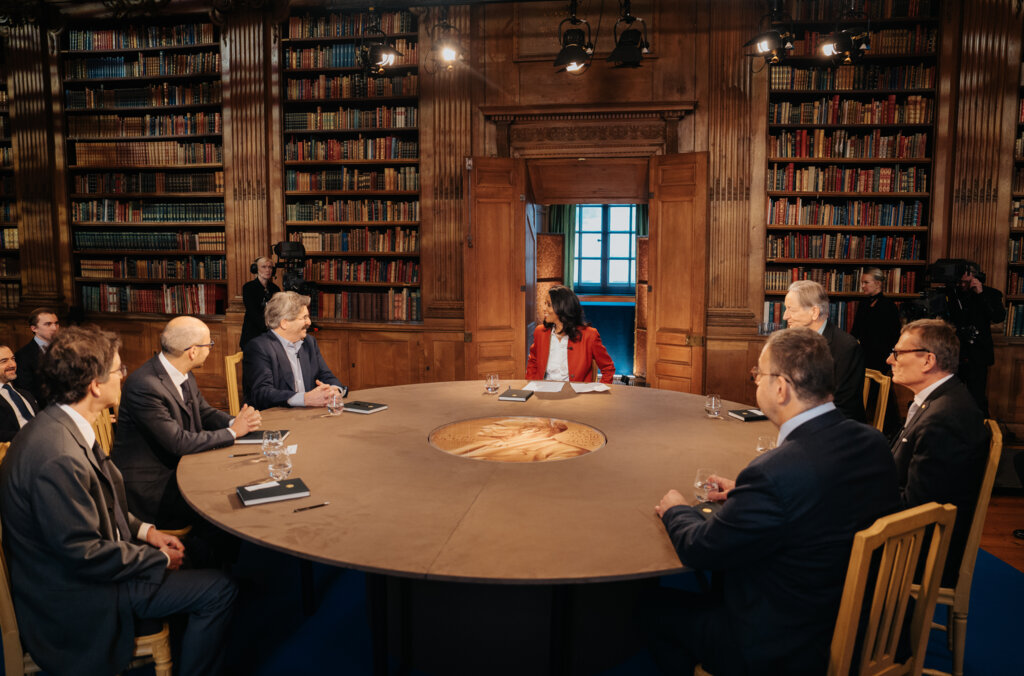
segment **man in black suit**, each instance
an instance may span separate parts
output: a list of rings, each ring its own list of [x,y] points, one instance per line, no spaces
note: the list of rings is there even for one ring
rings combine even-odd
[[[956,519],[942,580],[942,586],[952,587],[956,583],[988,455],[988,435],[982,414],[968,389],[955,373],[958,367],[960,343],[953,327],[940,319],[921,319],[906,325],[888,361],[893,371],[893,381],[911,389],[915,395],[904,427],[894,439],[892,449],[899,474],[901,504],[907,508],[933,501],[954,504],[957,508]]]
[[[161,352],[146,362],[127,378],[119,410],[118,425],[111,456],[124,477],[129,507],[133,513],[164,528],[180,528],[198,523],[198,517],[181,496],[176,480],[176,468],[182,456],[233,444],[236,438],[258,428],[260,424],[259,412],[245,405],[235,418],[210,406],[198,389],[193,371],[201,367],[209,356],[213,344],[209,328],[197,318],[184,316],[170,320],[160,336]]]
[[[12,440],[16,433],[38,413],[39,409],[37,402],[30,392],[13,386],[13,382],[17,377],[17,362],[9,346],[0,345],[0,442],[8,442]]]
[[[1001,292],[983,284],[984,276],[977,264],[972,261],[966,261],[966,268],[957,285],[947,289],[946,303],[950,322],[955,326],[960,342],[960,361],[956,372],[974,398],[983,416],[988,417],[987,378],[989,366],[994,364],[994,347],[991,331],[991,324],[1004,321],[1006,313]]]
[[[0,512],[3,516],[3,541],[23,645],[46,672],[54,674],[113,674],[125,670],[133,652],[135,618],[159,618],[180,613],[189,615],[176,670],[182,674],[218,674],[225,632],[237,591],[233,581],[217,570],[179,570],[185,550],[180,541],[135,517],[127,508],[121,474],[97,445],[91,422],[117,400],[124,372],[118,352],[120,341],[116,335],[94,327],[70,327],[56,336],[40,364],[40,371],[54,400],[18,434],[0,468]]]
[[[243,357],[243,389],[246,402],[259,409],[282,406],[299,407],[325,407],[329,397],[337,393],[344,396],[348,391],[329,369],[320,352],[315,338],[306,334],[311,323],[308,307],[311,299],[290,290],[274,294],[265,309],[266,325],[272,329],[247,342]]]
[[[826,670],[830,645],[854,534],[899,507],[896,470],[884,437],[875,429],[845,418],[831,402],[833,367],[826,340],[809,329],[796,328],[771,334],[751,375],[757,384],[757,405],[779,429],[778,446],[753,460],[734,481],[715,476],[710,500],[724,499],[720,511],[707,517],[675,490],[667,492],[656,509],[683,564],[691,568],[713,571],[720,579],[721,597],[707,598],[665,588],[648,621],[657,635],[655,656],[665,673],[690,674],[696,662],[717,676],[740,674],[823,674]]]
[[[54,311],[49,308],[43,307],[33,310],[29,319],[30,327],[34,335],[32,340],[16,351],[15,357],[20,367],[20,387],[31,392],[38,402],[41,409],[47,405],[48,399],[42,390],[42,383],[38,375],[38,365],[41,357],[60,328],[58,317]]]
[[[834,404],[847,417],[860,422],[866,422],[866,414],[863,403],[863,390],[865,379],[865,364],[863,351],[855,338],[829,320],[829,298],[823,287],[815,281],[801,280],[792,283],[784,300],[785,308],[784,318],[790,327],[810,328],[823,336],[827,341],[834,364]]]

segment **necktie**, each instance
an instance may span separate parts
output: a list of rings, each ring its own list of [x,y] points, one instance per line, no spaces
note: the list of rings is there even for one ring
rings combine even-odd
[[[7,390],[12,401],[17,408],[22,417],[27,421],[32,419],[34,415],[29,406],[22,396],[12,387],[10,383],[6,383],[3,387]]]
[[[200,431],[201,422],[198,407],[198,399],[192,379],[188,379],[181,384],[185,407],[188,412],[191,419],[191,431],[196,432]]]
[[[118,499],[118,492],[109,467],[110,459],[100,448],[98,443],[94,442],[92,449],[93,453],[101,471],[111,487],[112,505],[114,520],[117,530],[122,540],[131,541],[132,535],[126,517],[125,513]]]
[[[912,401],[909,408],[906,419],[905,427],[909,426],[913,418],[921,408],[916,402],[917,401]]]

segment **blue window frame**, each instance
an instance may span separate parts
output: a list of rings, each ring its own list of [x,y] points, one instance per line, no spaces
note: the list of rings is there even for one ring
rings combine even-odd
[[[578,292],[610,295],[635,293],[636,279],[636,205],[578,205],[575,225],[574,274],[574,290]]]

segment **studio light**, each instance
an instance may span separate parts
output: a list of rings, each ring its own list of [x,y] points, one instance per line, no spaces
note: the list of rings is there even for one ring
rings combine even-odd
[[[577,0],[572,0],[570,4],[570,16],[561,21],[558,28],[559,40],[561,48],[554,62],[554,67],[574,75],[582,74],[589,67],[594,49],[590,32],[590,27],[587,21],[576,16],[577,6]]]
[[[383,74],[386,68],[393,66],[397,63],[397,59],[403,55],[390,44],[385,33],[380,28],[380,16],[370,13],[370,24],[365,31],[363,36],[357,46],[356,52],[357,62],[367,73],[376,74]]]
[[[430,29],[430,35],[432,44],[430,52],[425,63],[425,68],[432,73],[440,71],[452,71],[456,63],[465,60],[464,50],[461,41],[461,32],[448,21],[448,7],[443,7],[441,13],[439,22]]]
[[[821,54],[830,59],[836,64],[850,64],[859,59],[870,50],[870,20],[867,14],[861,10],[857,9],[857,0],[850,0],[849,7],[843,11],[837,21],[835,30],[820,44]]]
[[[758,26],[759,33],[743,45],[746,47],[754,47],[754,52],[751,56],[764,58],[766,64],[776,64],[783,60],[795,47],[795,37],[791,18],[782,9],[782,0],[774,0],[773,7],[769,13],[761,17]]]
[[[621,0],[622,12],[613,29],[615,41],[615,47],[607,59],[607,61],[615,63],[614,68],[638,68],[644,55],[650,52],[645,20],[631,15],[631,0]],[[639,24],[638,28],[633,24]]]

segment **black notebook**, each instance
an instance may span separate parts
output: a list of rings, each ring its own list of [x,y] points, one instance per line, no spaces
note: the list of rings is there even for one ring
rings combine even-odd
[[[752,421],[767,420],[767,416],[760,410],[755,408],[750,409],[728,410],[729,416],[740,420],[746,422]]]
[[[270,502],[306,497],[310,495],[310,491],[300,478],[279,480],[253,485],[238,486],[235,491],[244,506],[250,506]]]
[[[500,400],[507,401],[526,402],[533,394],[533,390],[521,390],[508,388],[505,392],[501,393],[498,398]]]
[[[255,430],[235,439],[235,444],[262,444],[263,439],[263,435],[266,430]],[[278,431],[280,432],[282,441],[289,435],[290,430],[283,429]]]
[[[353,401],[344,403],[344,411],[349,412],[368,414],[374,413],[389,408],[386,404],[361,401]]]

